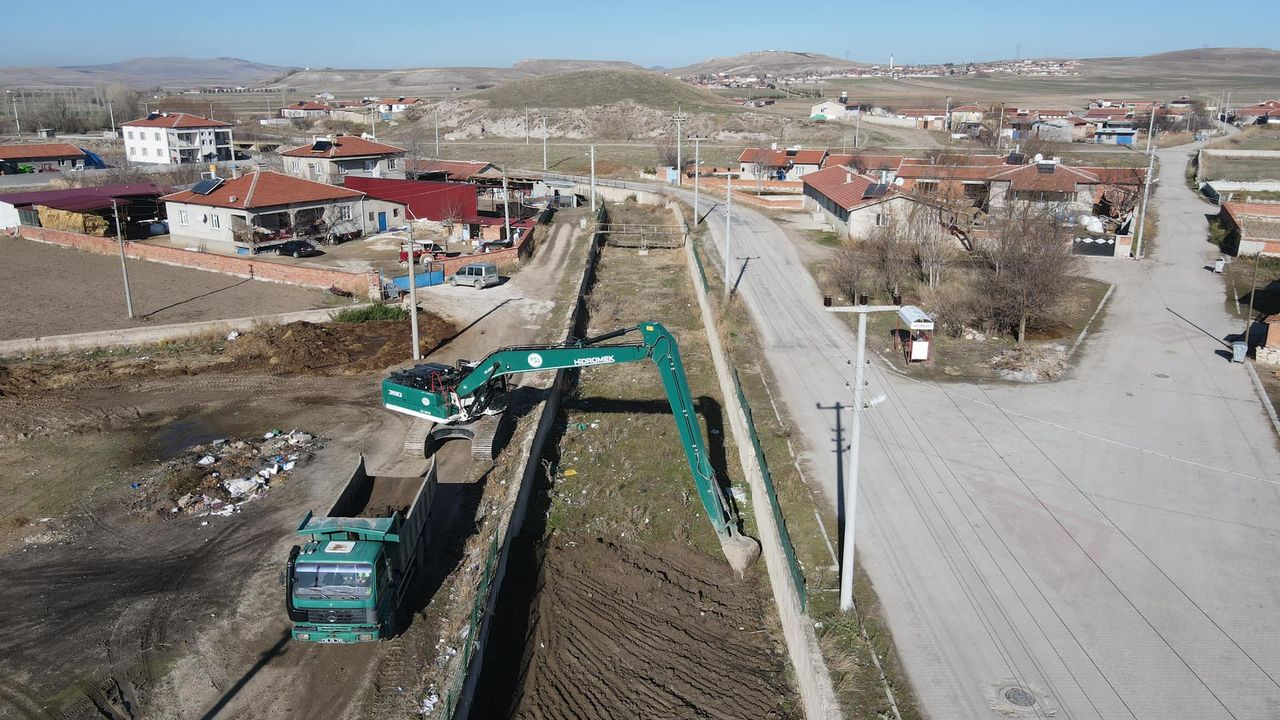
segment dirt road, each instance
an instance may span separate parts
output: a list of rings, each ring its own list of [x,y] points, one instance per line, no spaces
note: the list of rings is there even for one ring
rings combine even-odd
[[[134,260],[128,262],[136,319],[127,317],[119,259],[17,238],[0,237],[0,287],[5,287],[7,300],[0,308],[0,340],[134,327],[150,323],[159,324],[223,319],[327,307],[331,298],[323,291],[233,277],[217,273]]]

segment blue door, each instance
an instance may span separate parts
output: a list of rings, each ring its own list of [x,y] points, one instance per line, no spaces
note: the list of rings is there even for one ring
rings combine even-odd
[[[380,232],[385,232],[387,229],[387,217],[385,212],[378,212],[378,227]]]

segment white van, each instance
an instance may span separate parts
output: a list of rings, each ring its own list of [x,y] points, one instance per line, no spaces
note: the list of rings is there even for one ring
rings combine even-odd
[[[493,263],[472,263],[462,267],[454,274],[449,277],[448,281],[451,286],[470,285],[478,289],[499,284],[501,279],[498,273],[497,265]]]

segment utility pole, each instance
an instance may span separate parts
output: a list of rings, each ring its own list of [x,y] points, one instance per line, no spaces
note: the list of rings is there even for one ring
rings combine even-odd
[[[1149,153],[1149,162],[1147,170],[1141,207],[1138,219],[1138,226],[1136,232],[1136,242],[1134,254],[1135,259],[1142,259],[1142,246],[1144,233],[1145,217],[1149,200],[1150,190],[1155,157],[1153,153]]]
[[[859,106],[855,125],[854,148],[856,152],[859,144],[859,137],[861,116],[863,111],[860,105]]]
[[[20,121],[18,113],[17,104],[17,98],[12,99],[14,119],[16,128],[16,134],[21,135],[21,128]]]
[[[113,108],[111,100],[107,100],[110,121],[113,134],[117,133],[116,132],[116,124],[114,118]]]
[[[998,125],[996,137],[996,144],[995,146],[997,154],[999,153],[1001,144],[1003,121],[1005,113],[1004,110],[1004,104],[1002,103],[1000,107],[1000,115],[998,121]]]
[[[502,178],[503,196],[504,224],[505,230],[505,239],[510,242],[511,240],[511,232],[509,210],[509,194],[507,178],[507,172],[504,165]]]
[[[694,204],[693,208],[694,216],[694,222],[695,228],[699,223],[699,199],[700,177],[700,137],[693,138],[695,145],[695,159],[694,168],[695,172],[694,185]]]
[[[414,252],[415,248],[413,222],[417,218],[406,205],[406,217],[409,221],[406,226],[408,239],[407,255],[409,270],[408,278],[409,302],[409,310],[411,330],[412,352],[412,359],[416,361],[421,359],[419,340],[419,331],[417,315],[416,280],[417,269],[414,265]],[[424,251],[422,258],[429,257]]]
[[[1250,335],[1254,317],[1254,302],[1256,293],[1257,279],[1260,258],[1262,253],[1260,251],[1254,254],[1254,264],[1249,303],[1248,308],[1248,313],[1245,319],[1242,340],[1247,344],[1249,343]]]
[[[676,123],[677,127],[677,160],[676,164],[677,176],[677,184],[680,184],[680,177],[682,170],[682,121],[683,117],[681,104],[677,103]]]
[[[372,139],[376,140],[376,115],[378,106],[376,102],[371,106],[370,121]]]
[[[732,212],[732,182],[733,176],[731,172],[726,174],[728,179],[727,188],[727,200],[725,226],[725,230],[724,249],[723,253],[724,259],[724,287],[725,297],[728,298],[730,290],[730,244]]]
[[[864,402],[865,376],[865,346],[867,315],[877,312],[897,312],[899,306],[858,306],[827,307],[829,312],[852,312],[858,314],[858,337],[855,358],[853,416],[850,432],[850,445],[848,463],[843,490],[844,504],[844,529],[841,564],[840,610],[847,613],[854,608],[853,589],[855,541],[855,526],[857,498],[861,411],[870,405]]]
[[[547,136],[546,115],[541,116],[542,132],[543,169],[544,173],[548,170],[547,154]]]
[[[595,148],[594,144],[590,146],[590,208],[593,214],[596,210],[596,188],[595,165]]]
[[[530,144],[529,112],[527,105],[524,109],[525,113],[524,127],[526,138],[526,145]]]
[[[950,133],[951,127],[950,112],[951,112],[950,108],[952,100],[952,96],[946,96],[946,106],[944,112],[944,130]]]
[[[1152,141],[1154,134],[1155,108],[1155,104],[1153,101],[1151,105],[1146,151],[1149,155],[1152,150]]]
[[[132,319],[135,315],[131,297],[130,284],[127,269],[123,235],[117,201],[113,197],[112,204],[118,242],[128,317]]]
[[[435,156],[438,160],[440,157],[439,123],[439,107],[438,103],[434,110],[434,124],[435,146]]]

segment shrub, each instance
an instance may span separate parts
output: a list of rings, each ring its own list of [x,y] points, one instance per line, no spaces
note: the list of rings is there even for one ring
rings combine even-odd
[[[407,311],[401,306],[382,303],[375,303],[368,306],[344,309],[333,315],[333,321],[343,323],[359,323],[373,321],[387,321],[402,320],[407,317]]]

